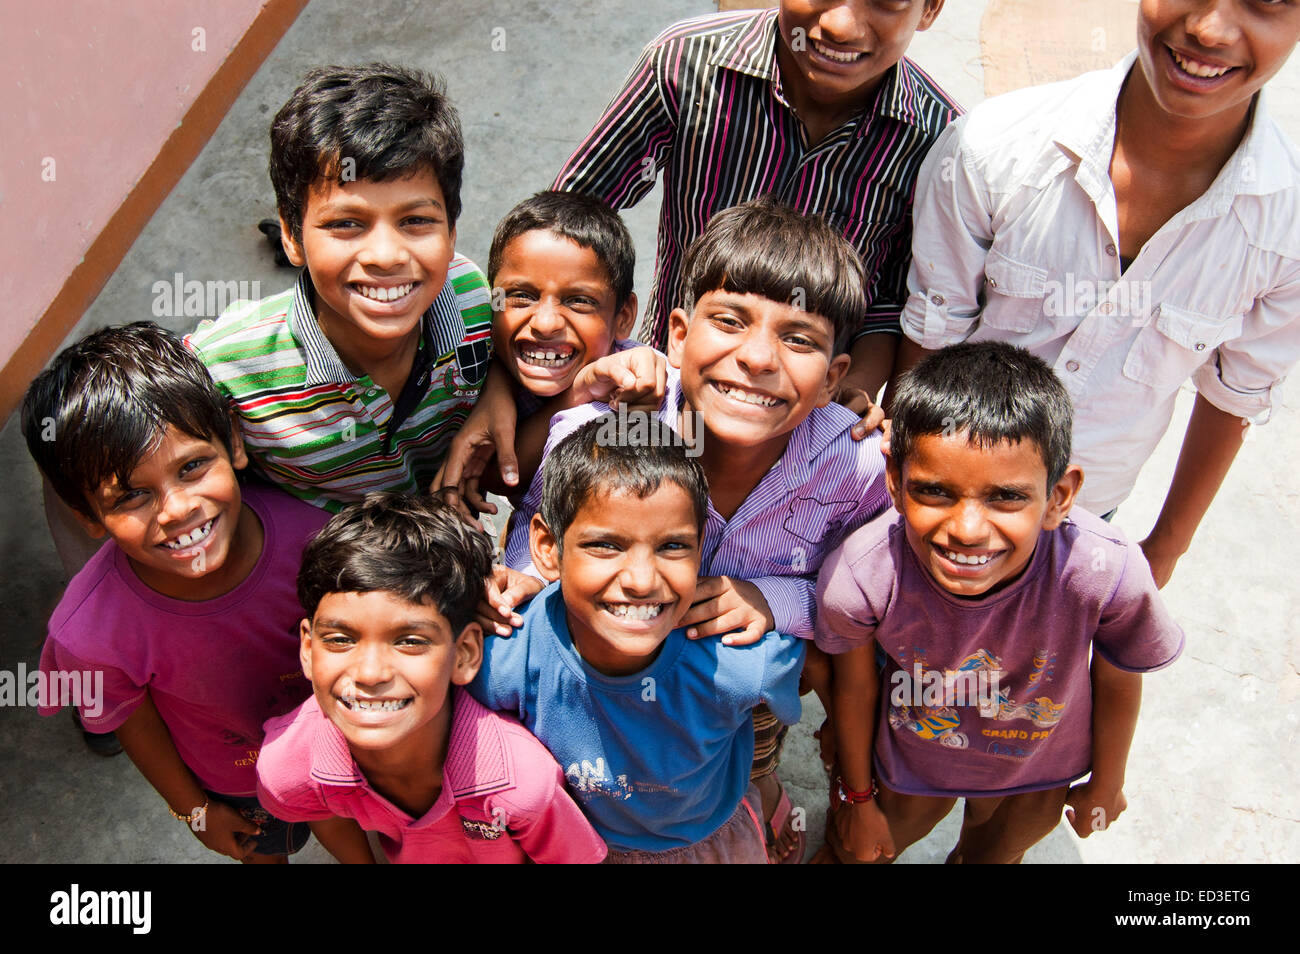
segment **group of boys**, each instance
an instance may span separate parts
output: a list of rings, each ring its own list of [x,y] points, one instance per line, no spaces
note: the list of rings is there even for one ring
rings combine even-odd
[[[785,727],[800,719],[800,688],[817,690],[830,716],[822,734],[832,810],[822,861],[888,861],[967,799],[954,862],[1017,861],[1066,814],[1082,837],[1119,816],[1143,673],[1173,662],[1183,637],[1157,595],[1232,459],[1182,461],[1158,528],[1139,548],[1075,502],[1094,466],[1104,479],[1090,506],[1113,511],[1168,420],[1174,391],[1193,372],[1201,395],[1187,442],[1191,452],[1268,406],[1268,393],[1300,351],[1300,255],[1263,211],[1296,210],[1298,162],[1255,96],[1300,36],[1300,13],[1199,0],[1143,4],[1138,54],[1109,73],[993,101],[965,118],[902,53],[943,1],[785,3],[777,10],[688,20],[657,37],[555,185],[511,210],[494,235],[487,278],[455,251],[463,155],[458,118],[435,80],[386,65],[313,70],[274,119],[270,162],[286,255],[303,273],[289,292],[236,306],[184,342],[147,323],[99,331],[63,352],[28,390],[23,429],[41,471],[90,532],[112,537],[73,580],[50,622],[43,670],[105,673],[102,713],[81,713],[87,730],[113,733],[146,778],[206,847],[245,861],[283,861],[312,834],[340,861],[374,862],[370,831],[389,861],[800,862],[804,833],[776,775]],[[647,332],[663,353],[634,341],[633,245],[614,208],[641,197],[643,159],[665,169],[665,207]],[[1107,282],[1150,281],[1158,294],[1145,324],[1115,320],[1110,296],[1078,314],[1046,315],[1048,276],[1094,267]],[[1165,123],[1173,142],[1220,145],[1175,194],[1147,188],[1169,157],[1130,130]],[[1206,250],[1247,271],[1206,316],[1197,280],[1176,262]],[[480,479],[515,505],[500,566],[475,519]],[[1062,214],[1089,224],[1098,245],[1064,253],[1056,232]],[[873,433],[875,396],[893,368],[889,439]],[[1122,440],[1112,419],[1116,401],[1141,418]],[[1055,129],[1087,104],[1098,130]]]

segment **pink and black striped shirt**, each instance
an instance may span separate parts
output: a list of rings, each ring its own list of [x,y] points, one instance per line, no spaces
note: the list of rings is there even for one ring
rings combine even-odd
[[[710,503],[702,547],[701,576],[727,576],[752,582],[760,589],[772,612],[777,632],[811,639],[816,618],[815,597],[816,576],[823,561],[847,535],[890,507],[878,432],[856,442],[848,432],[859,416],[834,403],[816,409],[792,431],[786,450],[728,521]],[[538,576],[529,553],[529,525],[542,500],[543,480],[540,468],[513,516],[504,556],[505,565]],[[591,403],[557,413],[552,420],[544,455],[580,427],[610,410],[604,403]],[[657,413],[660,421],[677,430],[679,411],[684,405],[678,370],[668,366],[667,394]]]
[[[776,9],[704,16],[675,23],[651,42],[604,113],[557,176],[553,188],[596,195],[616,209],[631,206],[651,191],[658,173],[663,172],[665,197],[660,217],[655,280],[647,306],[640,340],[663,349],[669,311],[681,304],[681,266],[684,253],[715,213],[763,194],[772,194],[800,212],[819,214],[842,231],[862,257],[868,279],[866,314],[857,334],[900,331],[899,317],[907,298],[906,279],[911,260],[911,209],[917,172],[933,141],[961,110],[930,77],[905,58],[889,71],[862,113],[812,146],[783,91],[776,56]]]

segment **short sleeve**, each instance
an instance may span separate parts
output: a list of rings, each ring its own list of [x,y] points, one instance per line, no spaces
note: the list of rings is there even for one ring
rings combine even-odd
[[[607,853],[607,847],[565,789],[563,773],[549,753],[545,753],[548,764],[528,765],[530,805],[520,807],[518,820],[507,823],[511,834],[528,857],[538,864],[588,864],[601,862]],[[514,813],[505,805],[508,819]],[[540,743],[533,740],[536,747],[542,748]]]
[[[863,646],[873,638],[879,621],[871,607],[855,573],[849,550],[854,538],[850,537],[846,543],[831,554],[824,562],[817,581],[817,599],[818,609],[814,635],[814,641],[818,648],[829,654],[841,654]]]
[[[528,657],[527,625],[507,637],[485,634],[483,661],[473,681],[466,687],[473,698],[488,709],[508,713],[521,720],[526,717],[526,692]]]
[[[765,651],[764,669],[760,693],[762,702],[766,703],[778,720],[785,724],[794,724],[800,721],[802,711],[799,695],[799,681],[805,654],[804,641],[786,634],[772,633],[765,637],[764,647]]]
[[[264,727],[265,737],[255,766],[257,778],[257,798],[262,807],[279,819],[292,822],[309,822],[335,817],[335,813],[328,808],[318,787],[313,784],[309,775],[310,756],[301,748],[307,744],[304,727],[298,720],[305,707],[301,706],[294,712],[267,720]]]
[[[84,728],[96,733],[109,733],[120,727],[143,701],[148,691],[147,686],[139,684],[120,668],[85,660],[73,653],[51,636],[43,647],[40,664],[45,691],[40,700],[39,713],[44,716],[53,715],[66,705],[76,705]]]
[[[1172,663],[1181,653],[1184,643],[1184,634],[1167,609],[1156,587],[1144,555],[1139,547],[1129,545],[1126,549],[1125,564],[1113,594],[1103,609],[1094,640],[1095,651],[1117,668],[1131,672],[1146,672],[1158,670]]]

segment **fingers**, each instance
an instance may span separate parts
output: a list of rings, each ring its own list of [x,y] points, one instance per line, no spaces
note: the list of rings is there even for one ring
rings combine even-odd
[[[516,437],[514,421],[501,420],[496,422],[493,442],[502,479],[507,486],[514,487],[519,483],[519,465],[515,450]]]
[[[479,480],[476,476],[464,482],[461,494],[469,506],[478,511],[495,515],[498,511],[497,506],[487,500],[485,495],[479,491]]]
[[[482,524],[476,519],[476,515],[469,509],[464,500],[459,486],[453,484],[440,486],[436,484],[430,488],[431,495],[440,498],[458,514],[465,522],[479,531],[484,532]]]
[[[522,625],[522,618],[517,614],[511,612],[507,609],[503,610],[499,601],[494,601],[490,597],[479,602],[476,607],[475,619],[486,634],[504,637],[511,636],[515,627]]]

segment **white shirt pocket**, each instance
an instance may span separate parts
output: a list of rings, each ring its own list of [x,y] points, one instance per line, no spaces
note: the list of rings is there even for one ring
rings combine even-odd
[[[1243,316],[1213,317],[1174,304],[1162,303],[1153,309],[1151,322],[1138,333],[1125,361],[1123,372],[1129,379],[1162,391],[1169,391],[1178,387],[1212,356],[1219,344],[1242,334]]]
[[[985,303],[980,322],[990,327],[1014,333],[1026,333],[1034,330],[1043,317],[1043,307],[1048,273],[1045,269],[1010,258],[995,248],[990,248],[985,261]]]

